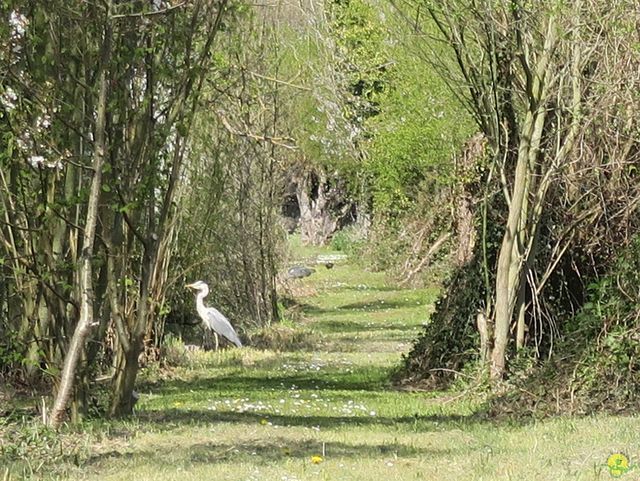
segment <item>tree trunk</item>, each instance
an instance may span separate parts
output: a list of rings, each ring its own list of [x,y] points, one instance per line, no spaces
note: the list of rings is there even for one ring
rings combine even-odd
[[[454,260],[457,267],[462,267],[469,263],[473,257],[477,237],[475,223],[475,209],[474,205],[476,200],[473,193],[473,182],[463,180],[455,191],[456,200],[455,215],[455,229],[457,245]],[[485,153],[486,139],[483,134],[477,134],[467,141],[461,154],[456,163],[456,177],[463,179],[474,178],[474,173],[479,161]]]
[[[480,337],[480,358],[483,363],[488,360],[492,345],[493,332],[492,327],[486,314],[483,310],[478,310],[476,318],[476,324]]]
[[[516,326],[516,349],[519,350],[523,348],[525,344],[526,322],[526,301],[525,297],[526,291],[526,281],[524,278],[521,282],[518,295],[518,299],[517,303],[518,307]]]
[[[112,385],[113,391],[109,413],[110,417],[118,417],[130,415],[133,411],[134,401],[133,393],[139,367],[138,362],[138,358],[142,350],[142,336],[138,340],[131,342],[127,349],[122,348],[117,351],[115,364],[116,372]]]
[[[107,91],[108,86],[107,71],[110,55],[111,30],[110,26],[111,2],[108,0],[105,21],[105,29],[99,79],[99,98],[97,108],[97,116],[95,134],[95,146],[92,164],[93,175],[91,185],[84,228],[83,244],[79,277],[80,303],[80,315],[69,348],[65,357],[59,388],[49,419],[50,425],[56,429],[62,423],[74,386],[77,368],[82,356],[86,341],[94,324],[93,319],[93,276],[92,267],[94,240],[98,214],[99,200],[102,188],[102,170],[106,153],[106,125]]]
[[[461,267],[469,263],[473,257],[473,254],[476,241],[476,232],[474,222],[474,213],[472,209],[472,199],[466,192],[462,192],[458,198],[456,212],[456,228],[457,246],[455,256],[455,262],[456,266]]]
[[[133,392],[139,367],[139,357],[143,350],[145,333],[147,324],[150,320],[150,287],[152,283],[152,270],[156,268],[154,255],[149,258],[150,254],[145,251],[142,269],[142,278],[140,282],[140,295],[137,305],[137,309],[129,323],[122,323],[118,329],[118,346],[115,365],[115,375],[112,385],[112,394],[109,415],[113,417],[120,417],[132,414],[132,408]],[[128,328],[123,327],[128,324]]]
[[[338,186],[331,186],[325,171],[321,169],[317,172],[313,171],[305,171],[297,180],[296,194],[300,210],[300,223],[301,239],[304,245],[324,245],[341,226],[351,206],[344,198],[344,193]]]
[[[519,139],[519,147],[508,218],[499,254],[496,276],[495,305],[495,333],[494,346],[491,355],[491,377],[496,380],[504,375],[510,328],[522,278],[522,272],[525,262],[525,240],[531,237],[531,233],[525,233],[525,229],[528,225],[528,198],[533,176],[532,165],[539,154],[543,127],[546,116],[546,107],[545,102],[547,86],[545,76],[557,38],[554,16],[549,19],[544,47],[540,53],[540,59],[536,67],[529,97],[531,101]]]

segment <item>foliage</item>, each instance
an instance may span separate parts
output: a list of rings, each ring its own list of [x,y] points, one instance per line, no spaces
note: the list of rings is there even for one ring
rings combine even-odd
[[[368,249],[363,249],[365,259],[377,270],[387,271],[399,280],[413,280],[410,271],[423,260],[432,245],[452,227],[451,207],[449,198],[450,190],[445,190],[437,193],[433,198],[426,192],[417,193],[417,199],[412,199],[410,205],[406,205],[404,212],[389,216],[387,212],[378,212],[369,238]],[[447,260],[451,251],[451,243],[434,253],[424,269],[419,269],[424,276],[423,281],[427,279],[437,283],[445,278],[438,275],[433,276],[428,273],[437,271],[445,276],[450,264]],[[443,261],[438,268],[439,261]]]
[[[352,256],[357,255],[365,246],[365,241],[362,237],[362,231],[356,226],[347,226],[334,235],[331,241],[331,245],[332,249],[339,251]]]
[[[362,152],[357,143],[361,140],[363,123],[353,111],[357,104],[366,111],[371,102],[363,91],[356,92],[354,86],[367,67],[360,63],[369,61],[371,52],[381,55],[379,47],[381,27],[372,16],[372,10],[361,0],[341,4],[328,2],[326,12],[311,5],[301,8],[284,7],[279,21],[277,70],[280,77],[295,79],[295,83],[287,83],[281,87],[287,94],[282,98],[280,107],[288,114],[282,121],[291,138],[295,140],[298,151],[284,155],[292,167],[299,168],[300,164],[339,171],[343,180],[347,181],[352,189],[356,188],[359,169],[357,161]],[[356,32],[363,33],[355,45]]]
[[[270,327],[252,332],[251,344],[258,349],[266,349],[278,352],[288,351],[292,352],[313,351],[317,346],[319,336],[311,330],[307,330],[297,326],[290,326],[285,323],[281,323]]]
[[[184,174],[184,187],[180,193],[180,230],[176,236],[176,255],[173,270],[176,288],[168,294],[168,305],[172,308],[167,320],[177,325],[186,324],[193,318],[194,305],[192,293],[181,287],[200,278],[209,284],[211,292],[206,302],[220,309],[239,330],[265,327],[278,319],[277,296],[275,289],[276,266],[280,263],[284,234],[278,221],[280,193],[282,189],[281,173],[277,164],[277,157],[285,154],[288,144],[280,145],[277,138],[284,138],[280,109],[284,96],[278,84],[264,80],[277,75],[278,52],[268,53],[265,46],[268,42],[277,41],[275,25],[262,25],[258,15],[247,15],[237,30],[228,30],[225,41],[219,43],[221,63],[228,64],[233,57],[239,69],[225,68],[216,87],[203,92],[203,103],[216,106],[215,111],[204,109],[195,116],[189,157]],[[248,69],[257,75],[247,76]]]
[[[434,47],[427,35],[418,35],[391,11],[381,6],[387,30],[384,49],[389,57],[384,95],[378,95],[377,114],[366,120],[368,136],[363,167],[366,173],[373,217],[373,226],[369,240],[369,248],[365,250],[367,262],[377,269],[389,270],[401,280],[415,282],[420,272],[426,272],[430,282],[446,272],[449,264],[448,256],[456,242],[449,242],[435,252],[429,250],[434,244],[440,245],[440,238],[454,228],[452,211],[455,200],[456,186],[463,180],[457,178],[455,160],[464,142],[472,133],[471,119],[434,66],[425,59],[425,54]],[[441,51],[441,62],[454,61],[447,52]]]
[[[465,381],[469,379],[459,379],[458,372],[475,369],[474,364],[480,362],[478,349],[479,341],[476,319],[478,311],[484,310],[487,293],[487,287],[494,279],[494,272],[486,272],[482,244],[477,244],[472,261],[453,270],[442,287],[442,294],[435,304],[435,309],[429,321],[415,341],[410,352],[404,355],[401,369],[396,373],[395,380],[398,384],[414,384],[431,389],[447,388],[454,380]],[[490,256],[495,256],[495,247],[498,243],[499,232],[495,229],[489,233],[488,251]],[[489,265],[496,261],[494,257],[487,259]]]
[[[363,0],[337,1],[329,2],[329,10],[331,30],[336,46],[336,54],[339,64],[336,69],[343,72],[347,97],[344,105],[346,117],[356,126],[362,127],[366,119],[376,116],[379,112],[380,99],[385,95],[388,87],[388,73],[390,69],[387,42],[387,33],[384,28],[384,17],[376,14],[375,7]]]
[[[0,343],[0,378],[6,379],[16,372],[11,369],[24,363],[29,361],[21,355],[21,350],[17,344],[18,340],[18,337],[15,332],[4,332],[5,325],[4,323],[0,325],[0,334],[2,335]]]
[[[113,375],[111,415],[129,414],[139,359],[152,358],[162,336],[162,321],[170,309],[166,293],[172,285],[180,227],[181,194],[189,177],[183,173],[187,164],[198,162],[197,142],[192,144],[190,134],[199,110],[203,107],[206,77],[208,92],[228,87],[233,56],[238,52],[237,43],[223,52],[213,51],[218,31],[232,32],[246,17],[246,9],[233,1],[197,1],[173,6],[168,2],[106,2],[100,5],[84,2],[4,2],[0,46],[2,85],[0,92],[0,157],[1,167],[0,214],[4,220],[0,231],[2,264],[0,298],[0,332],[17,332],[16,354],[2,354],[1,360],[13,363],[1,370],[13,370],[30,384],[51,374],[56,389],[63,360],[84,349],[83,342],[69,350],[69,340],[74,332],[89,333],[90,340],[77,376],[75,415],[88,411],[91,380],[100,373]],[[266,286],[273,277],[273,258],[261,258],[258,265]],[[272,216],[260,217],[264,224],[260,246],[274,245],[267,231]],[[100,159],[103,167],[95,170],[92,159]],[[221,140],[232,146],[234,136],[228,135]],[[248,158],[247,144],[237,146]],[[88,203],[95,179],[96,192]],[[269,304],[272,296],[263,295],[264,303]],[[74,369],[65,380],[76,379]],[[76,321],[83,312],[86,323]],[[233,158],[232,147],[223,149]],[[94,237],[89,226],[98,226]],[[86,205],[96,205],[95,213]]]
[[[472,346],[467,337],[441,319],[459,319],[453,326],[466,325],[467,332],[473,333],[468,305],[479,306],[495,324],[492,363],[496,389],[506,359],[515,364],[505,372],[516,380],[530,376],[533,384],[547,389],[543,374],[555,370],[542,359],[562,359],[572,351],[568,334],[576,312],[589,312],[593,287],[621,267],[613,261],[637,233],[640,223],[637,213],[637,119],[628,113],[638,109],[638,59],[633,41],[621,41],[614,33],[629,27],[635,22],[630,3],[622,0],[609,8],[598,2],[572,4],[548,2],[531,11],[509,2],[478,2],[473,9],[467,1],[453,1],[423,5],[458,58],[456,68],[440,63],[452,89],[463,98],[490,144],[489,164],[476,176],[477,196],[488,213],[484,222],[480,211],[475,213],[476,229],[484,248],[478,252],[485,273],[497,273],[490,290],[484,289],[447,312],[447,304],[441,303],[434,315],[445,331],[440,333],[437,322],[412,352],[407,364],[415,366],[408,375],[420,379],[442,366],[462,366],[475,358],[469,354],[459,363],[460,354]],[[611,362],[619,368],[628,360],[632,372],[633,351],[617,338],[624,333],[612,329],[609,347],[600,346],[601,357],[589,359],[588,366],[598,365],[617,380],[612,370],[604,369]],[[445,294],[454,298],[477,278],[478,269],[471,268],[454,277]],[[596,327],[584,341],[597,347],[604,334]],[[558,385],[572,385],[577,371],[558,376]],[[614,44],[620,55],[615,60],[606,53]],[[602,313],[592,313],[591,324],[598,327]],[[601,30],[590,29],[594,19],[607,27]],[[416,1],[409,17],[413,19],[421,7]],[[490,286],[491,277],[485,274],[484,286]],[[440,343],[450,333],[459,333]],[[530,89],[538,81],[540,89]]]
[[[507,410],[536,410],[538,415],[565,413],[588,413],[600,411],[621,412],[636,412],[640,404],[640,352],[638,341],[640,337],[639,312],[640,294],[638,290],[640,270],[640,237],[636,236],[629,246],[622,250],[612,265],[609,273],[591,283],[588,287],[584,304],[566,323],[554,355],[534,369],[515,365],[512,369],[513,391],[493,400],[491,408],[495,413]]]
[[[461,145],[473,132],[471,119],[432,65],[424,60],[424,50],[428,49],[428,38],[418,38],[403,25],[399,25],[395,22],[393,46],[389,48],[392,65],[385,94],[379,101],[379,114],[367,122],[371,137],[367,147],[366,167],[371,177],[374,210],[379,217],[396,216],[412,208],[421,196],[427,202],[455,182],[453,160]],[[433,210],[437,210],[437,202],[431,202]]]
[[[19,421],[8,422],[5,417],[0,422],[0,437],[4,440],[0,447],[0,462],[4,479],[11,480],[11,473],[15,473],[22,479],[41,479],[46,474],[63,473],[70,470],[67,465],[75,466],[84,461],[88,458],[88,451],[83,443],[61,434],[39,423],[23,419]]]
[[[189,354],[182,339],[180,337],[170,334],[169,334],[164,337],[162,348],[162,360],[165,365],[172,367],[183,367],[189,365]]]

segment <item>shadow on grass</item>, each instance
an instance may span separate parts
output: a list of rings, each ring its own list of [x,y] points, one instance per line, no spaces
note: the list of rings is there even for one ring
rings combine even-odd
[[[294,372],[290,374],[264,376],[259,374],[252,376],[243,375],[239,376],[230,375],[226,376],[203,378],[192,380],[175,380],[165,381],[157,386],[161,392],[169,393],[206,391],[213,393],[223,391],[227,393],[237,392],[241,398],[248,393],[263,391],[281,391],[291,389],[294,385],[297,390],[322,390],[359,391],[358,395],[362,395],[362,391],[376,392],[385,390],[389,385],[389,370],[384,368],[376,367],[367,368],[354,366],[351,372],[346,371],[328,370],[318,371],[314,377],[307,372],[298,374]]]
[[[167,431],[174,429],[178,426],[205,425],[223,423],[243,424],[266,430],[273,429],[278,426],[283,427],[303,427],[323,430],[328,429],[365,427],[369,429],[382,428],[393,428],[407,432],[435,432],[457,430],[468,430],[477,425],[486,424],[524,426],[531,423],[525,419],[520,422],[508,421],[495,421],[479,415],[438,414],[405,416],[371,416],[367,415],[353,416],[294,415],[247,412],[200,410],[180,410],[172,409],[161,411],[143,411],[138,414],[138,419],[143,422],[145,426],[152,426],[154,430]],[[272,425],[263,425],[266,419]]]
[[[316,325],[317,329],[325,334],[330,333],[367,333],[372,332],[376,333],[387,332],[393,332],[394,334],[406,332],[414,332],[416,328],[421,327],[421,324],[404,324],[396,322],[392,323],[376,322],[366,320],[356,321],[326,320]]]
[[[307,303],[298,303],[295,307],[301,310],[304,314],[309,315],[315,315],[329,313],[334,312],[334,309],[328,309],[322,308],[316,305]]]
[[[415,299],[409,299],[405,300],[386,300],[383,302],[376,300],[372,302],[364,301],[341,305],[336,308],[337,311],[350,311],[367,312],[385,310],[392,310],[406,308],[424,307],[427,303],[416,304]]]
[[[364,287],[356,285],[344,285],[346,286],[341,285],[338,289],[346,291],[355,291],[365,293],[369,291],[378,292],[397,292],[401,293],[404,291],[400,288],[391,286],[368,286]]]
[[[233,443],[212,441],[153,449],[120,452],[115,450],[90,456],[83,464],[87,467],[99,467],[102,463],[116,460],[138,464],[148,463],[160,468],[164,467],[175,468],[176,462],[193,464],[244,463],[255,465],[271,464],[288,459],[299,459],[310,463],[311,456],[322,454],[322,444],[314,440],[294,440],[284,437],[271,437],[267,440],[263,439]],[[389,456],[401,458],[428,457],[445,457],[476,450],[476,448],[469,445],[454,449],[423,448],[397,442],[376,444],[337,442],[327,442],[324,446],[326,459],[346,459],[365,460]],[[263,429],[273,429],[266,425]]]
[[[411,301],[389,301],[384,303],[376,302],[362,302],[340,305],[333,308],[325,308],[312,304],[305,303],[299,305],[301,312],[307,316],[311,317],[322,316],[344,316],[349,315],[356,316],[360,316],[364,313],[389,312],[390,313],[398,309],[426,309],[429,304],[425,303],[417,304]],[[325,321],[319,320],[321,323]]]

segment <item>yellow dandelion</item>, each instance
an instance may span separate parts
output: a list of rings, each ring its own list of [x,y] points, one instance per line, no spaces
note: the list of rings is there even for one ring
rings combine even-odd
[[[174,407],[179,407],[183,405],[183,403],[178,401],[174,403]]]
[[[268,424],[268,420],[264,418],[260,420],[260,424],[262,425],[266,425]]]
[[[625,473],[629,470],[629,460],[624,454],[620,453],[614,453],[608,457],[607,461],[607,465],[609,469],[610,473],[613,477],[618,477]]]
[[[319,455],[315,455],[311,457],[311,462],[314,464],[318,464],[322,462],[323,462],[323,457]]]

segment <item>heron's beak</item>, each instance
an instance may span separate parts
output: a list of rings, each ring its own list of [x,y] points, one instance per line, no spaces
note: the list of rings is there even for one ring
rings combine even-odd
[[[185,287],[187,288],[194,289],[195,289],[194,284],[187,284]]]

